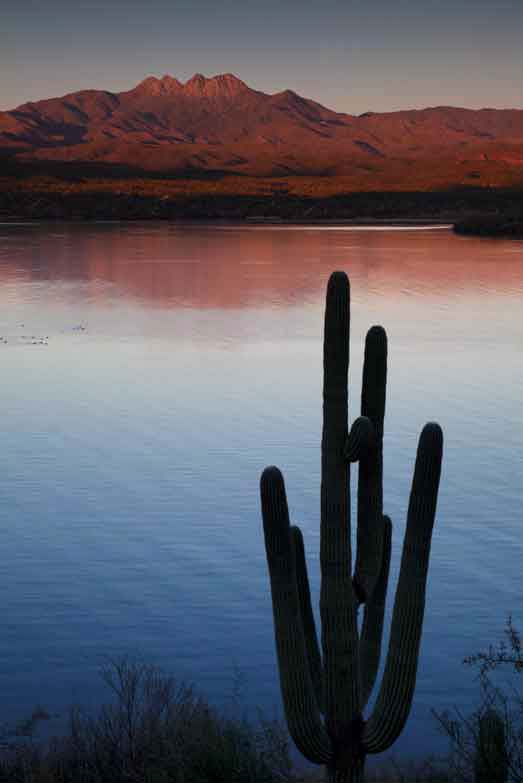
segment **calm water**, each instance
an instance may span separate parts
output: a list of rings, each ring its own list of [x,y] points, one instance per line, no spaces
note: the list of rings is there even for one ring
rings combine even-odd
[[[345,268],[352,281],[351,418],[357,417],[364,334],[374,322],[388,330],[390,359],[385,442],[385,505],[394,522],[393,579],[395,583],[418,432],[427,420],[439,420],[445,432],[444,466],[432,554],[425,630],[414,711],[397,749],[422,752],[441,744],[429,708],[471,704],[478,687],[460,659],[499,636],[510,611],[521,626],[523,491],[521,479],[523,430],[523,244],[456,237],[448,230],[370,230],[275,227],[183,227],[158,224],[0,225],[0,334],[2,445],[0,452],[0,548],[2,559],[3,630],[0,636],[0,689],[4,713],[22,715],[37,702],[57,711],[74,700],[94,702],[102,695],[97,672],[107,656],[133,653],[195,683],[218,704],[228,701],[239,671],[243,704],[262,706],[271,714],[280,710],[270,600],[259,509],[258,480],[264,465],[275,462],[285,471],[292,516],[304,529],[315,599],[319,587],[319,450],[321,419],[321,348],[324,288],[330,271]]]

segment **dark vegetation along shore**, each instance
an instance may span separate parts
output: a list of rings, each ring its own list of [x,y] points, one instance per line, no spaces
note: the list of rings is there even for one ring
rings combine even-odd
[[[450,186],[437,189],[408,189],[391,180],[390,187],[372,190],[358,186],[350,179],[339,176],[305,176],[265,177],[245,176],[219,171],[188,171],[169,174],[149,172],[115,164],[45,162],[21,162],[9,156],[0,157],[0,221],[29,220],[132,220],[286,222],[383,222],[388,221],[442,223],[454,224],[458,233],[491,236],[521,236],[523,232],[523,189],[519,187]]]
[[[443,191],[418,192],[414,191],[346,192],[333,187],[333,183],[297,178],[293,180],[261,180],[221,177],[214,179],[144,179],[132,177],[117,179],[98,176],[54,176],[33,174],[28,177],[0,176],[0,220],[131,220],[209,221],[220,220],[258,222],[325,222],[420,221],[455,224],[459,233],[492,236],[521,236],[523,232],[523,191],[460,187]]]
[[[480,236],[496,238],[523,239],[523,207],[519,213],[502,215],[486,215],[471,217],[458,221],[454,226],[455,232],[462,235]]]

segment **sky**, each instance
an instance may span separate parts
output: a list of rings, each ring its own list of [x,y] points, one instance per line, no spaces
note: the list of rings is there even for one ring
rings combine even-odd
[[[279,0],[104,0],[2,0],[0,20],[0,109],[10,109],[22,103],[87,88],[106,89],[114,92],[129,89],[148,75],[169,74],[185,81],[198,71],[208,76],[232,71],[252,87],[270,93],[291,89],[338,111],[354,114],[440,105],[523,108],[523,0]]]

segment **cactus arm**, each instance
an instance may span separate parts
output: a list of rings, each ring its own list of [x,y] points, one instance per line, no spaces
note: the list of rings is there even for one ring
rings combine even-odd
[[[350,291],[348,277],[342,272],[336,272],[329,278],[325,316],[322,455],[321,466],[321,539],[320,554],[321,576],[320,607],[324,671],[326,727],[334,744],[335,752],[346,743],[353,723],[359,713],[359,678],[356,609],[351,577],[349,470],[344,451],[347,437],[348,407],[349,323]]]
[[[369,418],[361,416],[354,421],[345,444],[345,457],[348,462],[356,462],[366,457],[374,447],[375,437],[373,424]]]
[[[319,709],[323,711],[322,661],[318,641],[314,617],[312,610],[303,536],[298,526],[290,526],[294,553],[294,559],[296,571],[296,579],[301,617],[310,674],[313,687]]]
[[[275,633],[282,697],[289,731],[298,748],[305,757],[314,763],[329,763],[332,758],[331,742],[323,725],[311,680],[300,610],[287,504],[283,476],[276,467],[268,467],[262,474],[260,486],[264,532],[271,587]]]
[[[370,599],[379,575],[382,558],[381,548],[383,537],[382,525],[383,507],[383,439],[386,393],[387,363],[387,337],[384,329],[380,326],[373,326],[367,333],[365,344],[361,402],[361,414],[370,420],[374,429],[374,447],[361,457],[359,464],[358,488],[357,537],[357,555],[354,576],[355,589],[361,603]]]
[[[363,745],[367,753],[377,753],[387,749],[399,735],[408,717],[414,691],[424,610],[426,583],[432,531],[435,514],[441,467],[443,437],[439,425],[430,422],[424,428],[420,437],[410,498],[403,552],[392,620],[392,628],[383,680],[374,710],[363,731]]]
[[[363,623],[360,640],[361,690],[361,698],[362,710],[366,706],[374,687],[379,667],[381,651],[384,616],[389,575],[391,548],[392,524],[389,516],[384,516],[383,521],[382,561],[378,579],[371,597],[365,606]]]
[[[386,333],[382,326],[375,325],[369,329],[366,336],[363,371],[361,405],[361,415],[369,418],[374,425],[378,438],[381,442],[380,455],[382,457],[382,447],[386,398],[387,356],[388,349]]]

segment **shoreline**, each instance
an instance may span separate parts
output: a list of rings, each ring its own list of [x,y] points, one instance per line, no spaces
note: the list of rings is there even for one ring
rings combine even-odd
[[[453,230],[455,222],[425,219],[353,219],[298,220],[266,219],[261,220],[253,219],[235,220],[226,218],[220,219],[177,219],[155,218],[135,218],[131,219],[123,218],[101,219],[77,218],[46,218],[30,217],[26,218],[22,215],[16,215],[10,216],[0,215],[0,226],[9,226],[13,225],[26,226],[45,224],[64,223],[75,225],[146,223],[156,222],[161,223],[170,223],[175,225],[239,227],[244,228],[290,228],[294,227],[327,228],[348,228],[370,230],[376,229],[409,230]]]
[[[395,228],[448,228],[461,235],[518,238],[523,235],[523,190],[459,188],[441,191],[359,191],[315,196],[298,192],[276,193],[213,192],[211,188],[201,191],[174,192],[163,182],[161,187],[148,181],[106,182],[86,181],[79,183],[4,179],[0,184],[0,223],[33,225],[38,222],[112,222],[165,221],[177,224],[195,224],[240,225],[254,227],[302,226],[371,228],[388,227]]]

